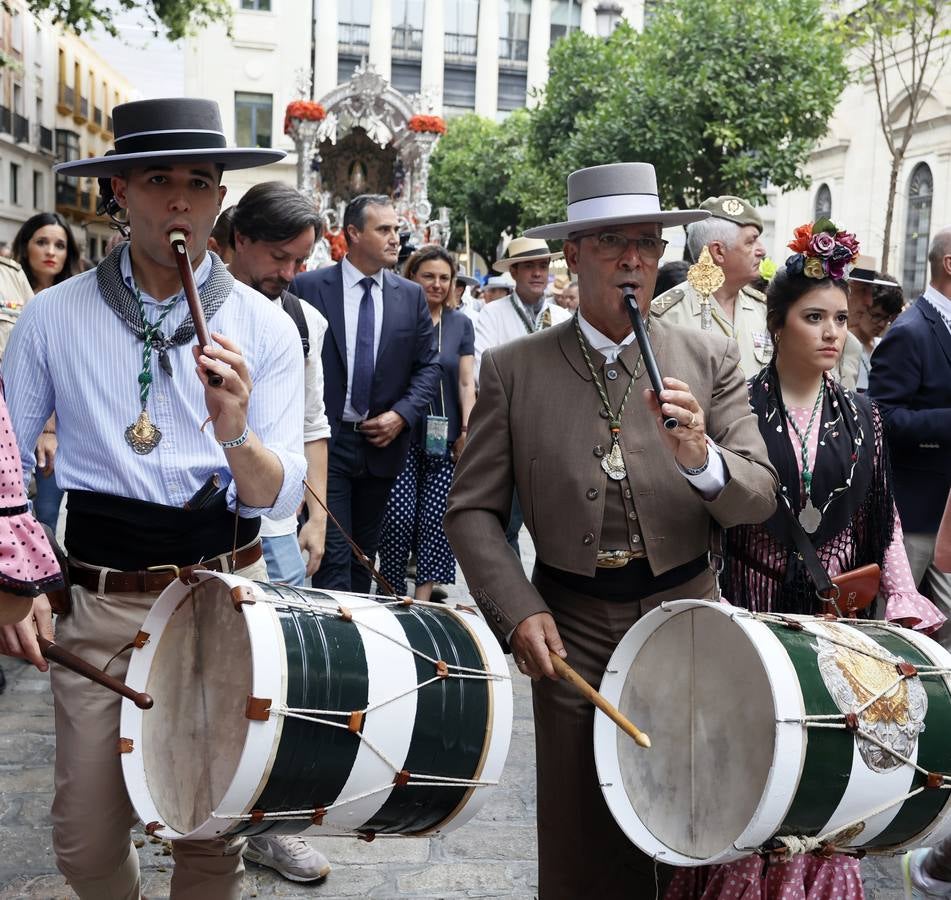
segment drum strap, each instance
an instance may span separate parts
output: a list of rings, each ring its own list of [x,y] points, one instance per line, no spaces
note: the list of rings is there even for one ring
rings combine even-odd
[[[806,567],[816,587],[818,593],[825,599],[836,592],[831,579],[819,558],[816,550],[799,521],[790,508],[787,502],[780,495],[777,499],[777,504],[787,519],[788,525],[799,555]]]

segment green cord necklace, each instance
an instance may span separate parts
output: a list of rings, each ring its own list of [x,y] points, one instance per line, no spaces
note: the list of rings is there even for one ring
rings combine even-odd
[[[808,449],[808,444],[824,395],[824,379],[820,384],[818,395],[805,433],[801,432],[792,417],[784,410],[788,422],[800,441],[801,447],[800,451],[802,463],[801,479],[806,499],[806,503],[801,510],[798,517],[800,524],[807,533],[811,534],[815,532],[821,523],[822,515],[813,503],[811,493],[813,477],[813,471],[809,468]]]
[[[155,323],[150,323],[146,315],[140,291],[136,288],[135,297],[139,307],[144,327],[143,342],[144,340],[142,367],[138,377],[141,411],[135,422],[125,429],[125,438],[135,452],[142,455],[152,452],[162,439],[162,431],[152,423],[147,411],[147,402],[153,378],[151,368],[153,348],[156,344],[161,348],[163,339],[159,328],[177,302],[177,299],[169,303]]]

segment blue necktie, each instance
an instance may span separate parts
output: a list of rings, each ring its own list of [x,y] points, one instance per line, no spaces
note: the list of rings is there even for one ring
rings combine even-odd
[[[360,304],[355,346],[353,375],[351,389],[351,405],[358,415],[366,417],[369,407],[371,386],[373,378],[375,362],[374,353],[375,309],[371,291],[374,281],[370,276],[361,280],[364,292]]]

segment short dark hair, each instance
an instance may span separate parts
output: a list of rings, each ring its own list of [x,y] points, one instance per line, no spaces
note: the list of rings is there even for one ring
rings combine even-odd
[[[313,227],[316,238],[320,238],[322,229],[320,216],[313,202],[287,183],[272,181],[257,184],[247,191],[234,208],[229,238],[230,247],[235,247],[234,233],[238,232],[254,241],[285,242],[295,238],[308,228]]]
[[[11,253],[13,258],[20,264],[32,288],[37,289],[37,279],[28,261],[28,245],[34,234],[44,226],[55,225],[64,229],[66,236],[67,257],[63,268],[54,279],[55,285],[83,271],[81,263],[79,249],[69,225],[58,212],[43,212],[33,216],[23,223],[13,241]]]
[[[368,206],[393,206],[390,196],[382,194],[363,194],[355,197],[346,205],[343,221],[343,231],[348,244],[350,243],[349,226],[354,225],[358,231],[363,231],[366,226],[366,210]]]
[[[802,297],[813,290],[830,286],[838,288],[848,298],[848,283],[843,279],[834,279],[830,278],[816,279],[802,275],[789,275],[784,266],[780,266],[774,275],[766,290],[767,305],[766,318],[767,328],[775,345],[777,332],[784,326],[790,307]]]
[[[452,257],[442,246],[430,244],[424,246],[413,252],[407,260],[403,273],[406,278],[413,279],[419,269],[424,263],[435,260],[443,261],[449,266],[451,277],[454,281],[456,270]]]
[[[230,244],[233,248],[233,238],[231,234],[232,222],[234,214],[235,206],[231,205],[220,213],[211,232],[211,236],[221,248]]]
[[[685,260],[674,260],[664,264],[659,270],[657,276],[654,289],[654,298],[686,280],[690,263]]]
[[[899,315],[905,304],[905,298],[902,289],[899,284],[896,282],[890,285],[873,285],[873,293],[872,306],[879,306],[888,315],[892,317]],[[883,280],[894,281],[890,275],[876,273],[876,277]]]

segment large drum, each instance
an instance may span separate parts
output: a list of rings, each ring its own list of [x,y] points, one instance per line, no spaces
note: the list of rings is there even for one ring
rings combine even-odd
[[[951,833],[951,752],[951,654],[923,635],[880,622],[755,614],[707,601],[684,600],[665,603],[635,624],[618,645],[600,687],[604,695],[652,738],[652,750],[640,749],[600,713],[596,718],[594,737],[598,773],[610,811],[629,838],[646,853],[673,865],[692,866],[732,861],[762,848],[801,852],[826,846],[895,851],[934,842]]]
[[[454,829],[474,816],[501,775],[511,735],[512,697],[509,671],[498,643],[475,611],[436,605],[255,583],[236,576],[198,571],[195,585],[175,581],[157,600],[140,630],[128,669],[127,684],[152,695],[155,707],[145,712],[124,700],[120,728],[123,773],[132,803],[150,832],[169,838],[205,839],[225,834],[300,833],[421,834]]]

